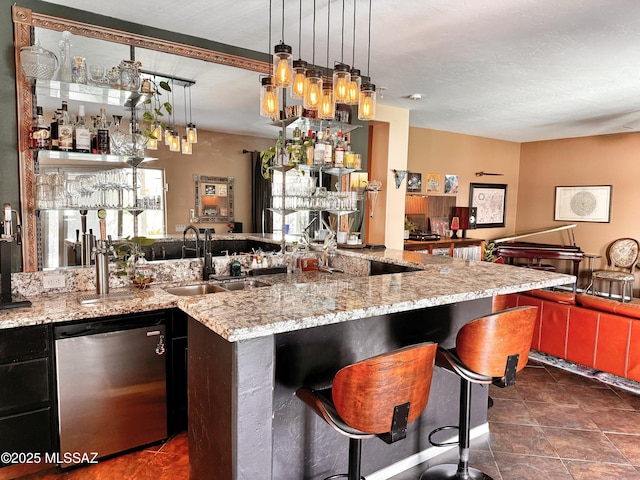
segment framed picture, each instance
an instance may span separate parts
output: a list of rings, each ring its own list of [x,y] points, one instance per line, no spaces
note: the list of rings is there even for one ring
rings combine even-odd
[[[469,207],[477,207],[476,228],[492,228],[505,226],[506,204],[507,184],[496,184],[470,183],[470,190]]]
[[[437,193],[440,192],[440,187],[442,180],[440,174],[427,174],[426,179],[426,192],[433,192]]]
[[[421,192],[422,186],[422,177],[421,173],[409,172],[408,176],[407,185],[407,192]]]
[[[446,174],[445,176],[444,193],[447,194],[457,194],[458,192],[458,175],[452,175]]]
[[[565,221],[576,221],[610,223],[610,214],[612,185],[602,185],[600,186],[557,186],[555,193],[555,209],[554,220]]]

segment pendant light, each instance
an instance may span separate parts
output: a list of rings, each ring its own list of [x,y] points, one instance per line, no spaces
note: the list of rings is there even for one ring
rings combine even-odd
[[[371,0],[369,0],[369,21],[368,44],[367,77],[368,76],[369,80],[361,85],[358,113],[358,118],[361,120],[371,120],[375,117],[376,103],[376,85],[370,82],[370,77],[369,73],[370,67],[370,56],[371,34]]]
[[[335,103],[333,85],[327,82],[323,84],[321,101],[318,113],[319,118],[327,120],[333,120],[335,113]],[[330,31],[330,6],[331,0],[327,0],[327,8],[328,12],[327,21],[327,45],[326,68],[326,72],[328,77],[329,67]]]
[[[285,0],[282,0],[282,35],[280,44],[279,44],[274,47],[273,63],[273,73],[276,86],[283,88],[292,87],[293,81],[292,49],[292,47],[284,43],[285,8]]]
[[[350,67],[343,63],[344,59],[344,24],[345,0],[342,3],[341,44],[341,61],[334,66],[333,77],[333,83],[334,99],[336,103],[347,103],[349,96],[350,74]]]
[[[301,52],[302,10],[302,0],[300,0],[299,5],[299,59],[293,62],[293,66],[294,76],[291,91],[291,97],[294,99],[304,99],[305,79],[305,73],[308,65],[307,62],[301,59]]]
[[[273,76],[269,75],[261,78],[260,101],[260,115],[265,117],[274,118],[279,117],[278,87],[274,83]],[[272,2],[273,1],[269,0],[269,52],[271,48],[271,24]]]
[[[354,0],[353,9],[353,31],[352,54],[352,62],[353,66],[350,71],[350,79],[348,91],[348,97],[346,103],[349,105],[358,105],[361,86],[361,74],[360,70],[355,68],[355,52],[356,28],[356,6],[357,0]]]
[[[313,26],[312,63],[312,68],[308,69],[305,74],[305,85],[303,105],[304,109],[317,111],[319,109],[322,96],[322,87],[323,83],[321,71],[315,67],[315,51],[316,29],[316,0],[313,0]]]
[[[192,107],[191,88],[193,84],[189,85],[189,122],[187,125],[186,131],[187,139],[190,144],[195,144],[198,140],[198,134],[196,126],[192,121]]]
[[[177,131],[175,121],[175,104],[174,91],[175,89],[173,80],[172,79],[171,88],[171,102],[174,107],[171,114],[172,134],[170,140],[169,147],[170,151],[175,152],[180,152],[180,137]]]
[[[192,145],[189,141],[188,136],[188,125],[185,128],[185,135],[181,139],[181,154],[192,155]],[[184,115],[185,125],[187,121],[187,112],[186,89],[187,85],[186,82],[183,86]]]

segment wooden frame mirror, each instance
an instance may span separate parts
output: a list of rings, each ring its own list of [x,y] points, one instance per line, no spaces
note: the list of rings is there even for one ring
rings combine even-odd
[[[62,32],[68,31],[75,35],[105,40],[111,42],[169,53],[266,74],[270,71],[271,63],[185,43],[180,43],[164,38],[158,38],[92,24],[41,14],[20,6],[12,5],[14,29],[17,103],[18,137],[21,215],[23,226],[23,240],[22,251],[24,272],[38,271],[38,247],[37,214],[34,203],[34,188],[36,168],[34,152],[29,149],[29,132],[31,128],[34,109],[32,85],[26,79],[19,65],[19,53],[21,48],[33,44],[35,27]],[[165,32],[168,36],[172,32]]]

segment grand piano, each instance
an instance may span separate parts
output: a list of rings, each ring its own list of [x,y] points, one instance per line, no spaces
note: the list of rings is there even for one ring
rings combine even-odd
[[[579,265],[585,256],[584,252],[575,244],[575,238],[572,230],[577,224],[571,224],[559,227],[493,240],[497,248],[497,254],[510,264],[515,264],[515,259],[527,259],[521,266],[544,270],[555,270],[553,266],[543,264],[542,261],[546,259],[553,260],[565,260],[573,262],[573,273],[578,279]],[[572,245],[544,244],[531,242],[515,241],[531,236],[555,232],[569,229]],[[573,286],[575,292],[577,282]]]

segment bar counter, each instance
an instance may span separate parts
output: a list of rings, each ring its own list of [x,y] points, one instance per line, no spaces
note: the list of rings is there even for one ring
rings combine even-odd
[[[0,329],[177,307],[189,317],[188,348],[190,479],[320,479],[346,470],[348,441],[317,418],[293,393],[304,384],[320,387],[329,385],[336,371],[347,364],[412,343],[431,341],[452,347],[458,330],[468,320],[490,313],[494,295],[573,283],[574,276],[389,249],[375,252],[343,250],[331,261],[349,273],[310,272],[259,277],[272,286],[248,290],[177,298],[156,285],[144,291],[135,291],[135,299],[83,307],[76,300],[76,293],[31,296],[33,307],[0,312]],[[458,380],[454,375],[435,369],[428,409],[407,429],[407,438],[390,446],[376,439],[363,442],[363,473],[369,479],[384,478],[423,461],[433,454],[426,439],[431,428],[457,423]],[[473,390],[472,424],[475,436],[486,432],[487,388],[480,387]],[[364,266],[373,261],[419,267],[421,271],[369,276]],[[191,277],[178,280],[194,283]]]

